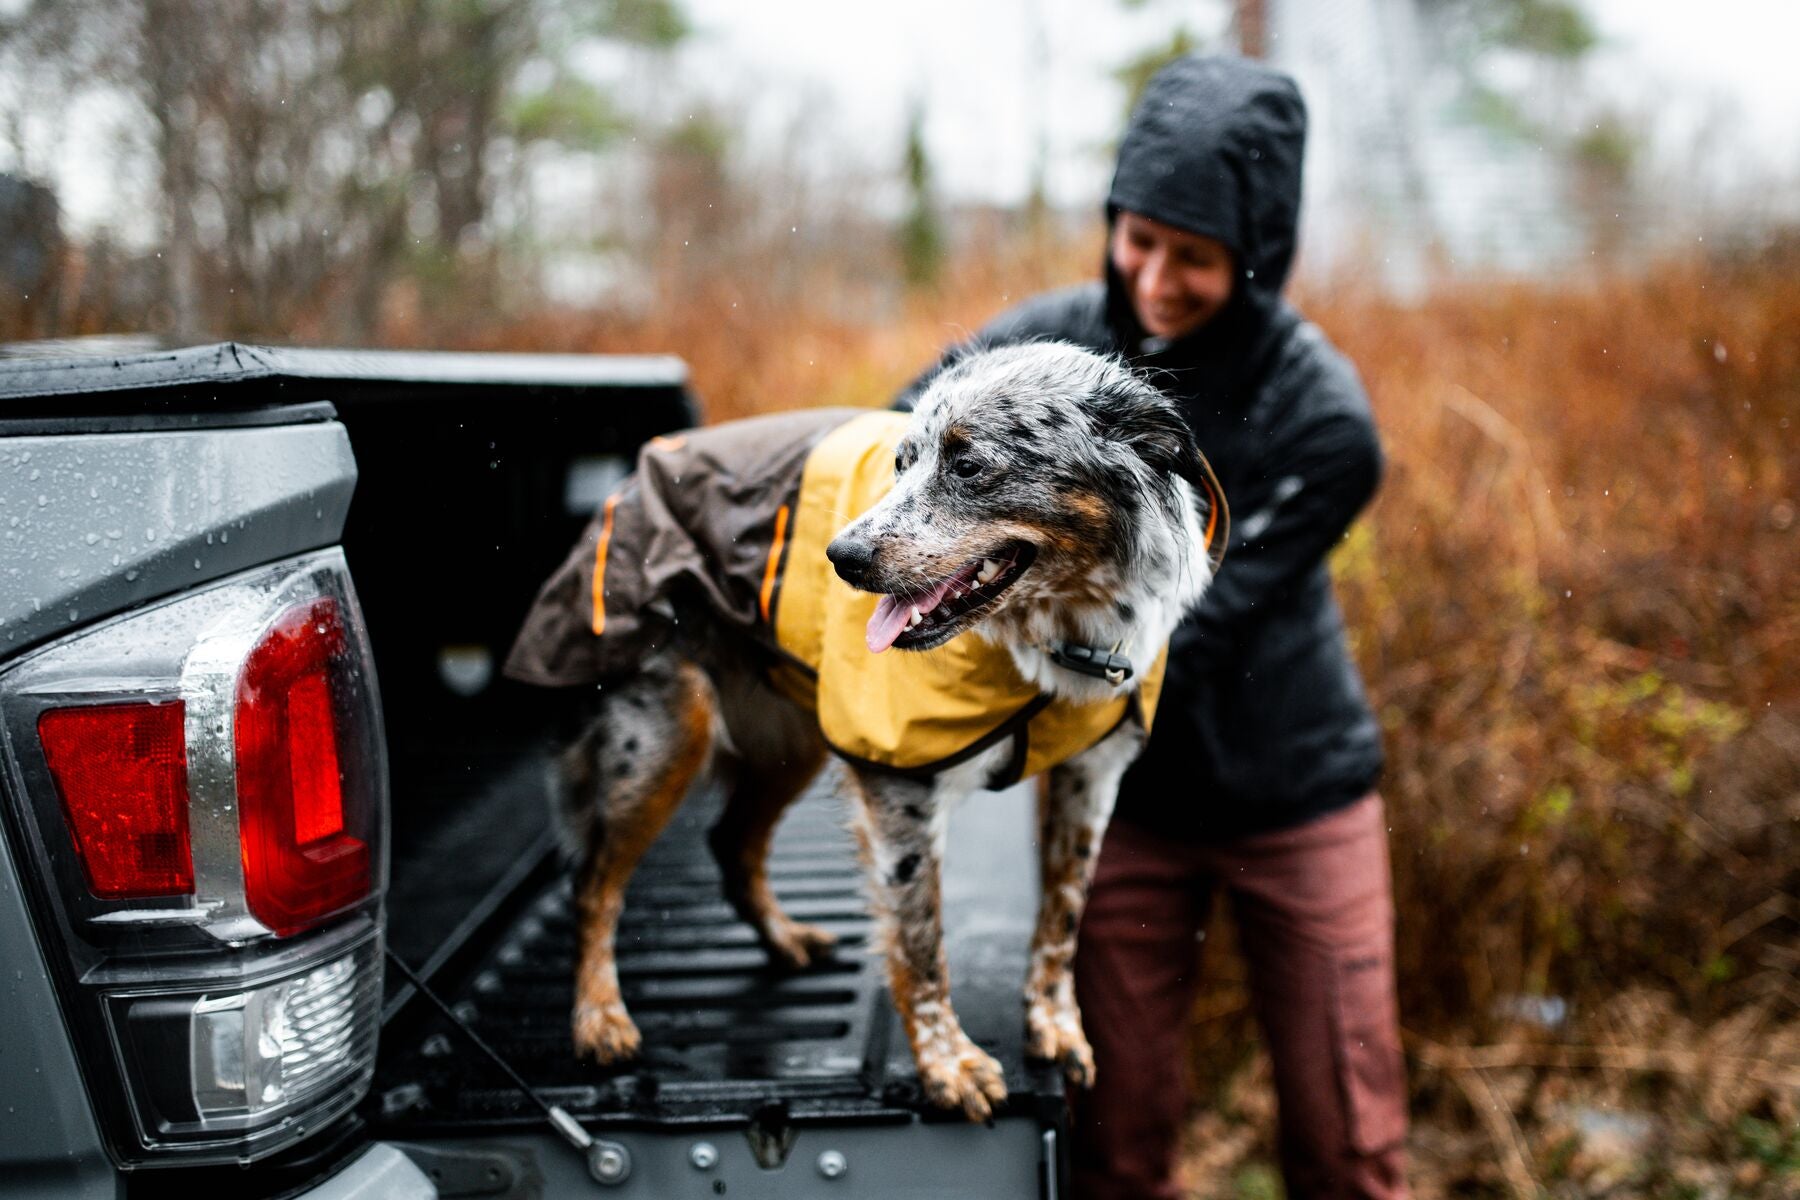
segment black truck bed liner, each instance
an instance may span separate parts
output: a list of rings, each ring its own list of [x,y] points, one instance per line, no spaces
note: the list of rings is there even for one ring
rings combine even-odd
[[[569,1034],[575,935],[568,873],[541,828],[526,836],[523,804],[542,814],[542,757],[526,755],[465,804],[478,808],[504,804],[519,814],[512,836],[528,843],[522,857],[489,886],[512,894],[466,901],[470,911],[456,932],[429,955],[409,924],[407,906],[422,898],[416,863],[398,865],[391,909],[395,947],[434,968],[433,988],[532,1085],[595,1129],[747,1128],[760,1121],[791,1125],[958,1120],[921,1107],[914,1064],[887,993],[833,769],[791,810],[777,836],[770,866],[774,889],[792,914],[838,933],[841,944],[833,960],[797,974],[771,968],[750,931],[726,906],[702,835],[717,813],[717,792],[691,796],[642,864],[629,889],[617,946],[622,989],[645,1040],[640,1062],[611,1070],[574,1060]],[[1055,1124],[1063,1109],[1057,1073],[1023,1058],[1020,992],[1035,901],[1031,798],[1025,789],[973,797],[952,821],[945,899],[955,1004],[971,1036],[1004,1064],[1012,1097],[1002,1114]],[[541,1112],[439,1015],[402,988],[401,1003],[391,1005],[368,1118],[382,1136],[407,1138],[543,1124]],[[498,828],[491,817],[450,819],[444,827]],[[469,877],[451,859],[437,875],[453,887]],[[396,860],[407,858],[406,841],[396,836]]]

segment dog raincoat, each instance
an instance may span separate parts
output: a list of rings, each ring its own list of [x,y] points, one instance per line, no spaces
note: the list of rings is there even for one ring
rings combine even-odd
[[[863,633],[879,597],[854,590],[836,576],[824,550],[836,533],[892,486],[894,450],[909,418],[902,413],[825,409],[755,418],[651,440],[640,453],[637,471],[608,499],[574,551],[540,591],[505,665],[508,677],[545,686],[591,684],[631,670],[672,635],[668,621],[653,608],[658,600],[682,591],[702,597],[719,621],[768,651],[770,683],[815,713],[831,749],[861,765],[905,773],[937,772],[1010,738],[1013,752],[991,783],[999,786],[1038,773],[1094,745],[1127,718],[1151,724],[1167,652],[1160,646],[1133,692],[1089,704],[1046,695],[1021,679],[1006,650],[965,632],[935,649],[871,654]]]

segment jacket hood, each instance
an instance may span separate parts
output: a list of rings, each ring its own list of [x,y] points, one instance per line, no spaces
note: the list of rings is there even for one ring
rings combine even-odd
[[[1270,296],[1281,293],[1295,253],[1307,115],[1298,88],[1289,76],[1250,60],[1227,57],[1186,57],[1173,62],[1153,76],[1131,118],[1120,149],[1106,209],[1109,220],[1122,208],[1225,243],[1236,257],[1240,285]]]
[[[1188,378],[1187,390],[1206,403],[1228,403],[1256,373],[1296,317],[1280,298],[1295,254],[1306,124],[1305,106],[1291,77],[1258,63],[1233,57],[1189,57],[1176,60],[1153,76],[1127,126],[1106,208],[1109,226],[1121,208],[1218,240],[1232,251],[1236,273],[1232,297],[1221,312],[1198,331],[1172,344],[1146,337],[1108,252],[1104,266],[1107,322],[1120,348],[1140,366],[1171,371]]]

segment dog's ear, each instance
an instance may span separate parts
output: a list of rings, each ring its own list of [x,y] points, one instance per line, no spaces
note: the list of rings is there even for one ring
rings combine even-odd
[[[1134,378],[1122,384],[1105,387],[1096,392],[1091,403],[1097,433],[1104,438],[1126,444],[1150,467],[1162,474],[1172,475],[1188,482],[1201,506],[1206,551],[1216,571],[1228,538],[1229,512],[1222,489],[1177,404],[1152,385]]]
[[[1094,395],[1090,407],[1097,431],[1102,437],[1128,445],[1151,469],[1187,480],[1203,498],[1212,491],[1211,476],[1188,424],[1175,403],[1158,389],[1136,378],[1102,387]]]

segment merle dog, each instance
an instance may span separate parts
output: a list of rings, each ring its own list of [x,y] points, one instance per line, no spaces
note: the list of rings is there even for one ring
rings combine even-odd
[[[867,654],[926,651],[960,636],[979,640],[1042,696],[1079,706],[1132,701],[1150,662],[1211,580],[1225,513],[1214,480],[1174,403],[1119,362],[1061,343],[1032,343],[969,355],[939,373],[896,438],[891,485],[866,511],[836,514],[827,554],[842,581],[877,598],[863,633]],[[615,931],[628,876],[718,747],[731,764],[727,806],[710,836],[730,900],[776,959],[798,969],[830,950],[831,935],[788,918],[776,901],[763,866],[777,820],[818,771],[830,749],[815,711],[772,683],[743,630],[687,595],[668,600],[678,636],[600,691],[601,714],[560,760],[562,814],[585,861],[579,888],[581,943],[573,1024],[577,1049],[606,1063],[634,1055],[640,1039],[622,1001],[613,956]],[[923,775],[849,762],[854,827],[865,861],[895,1001],[931,1102],[984,1120],[1007,1092],[997,1063],[966,1036],[952,1010],[941,928],[939,875],[952,803],[992,782],[1015,747],[1001,741]],[[1073,993],[1070,965],[1093,863],[1123,774],[1146,738],[1143,716],[1113,721],[1051,768],[1042,795],[1042,897],[1025,988],[1028,1052],[1061,1063],[1071,1082],[1088,1083],[1095,1070]]]

